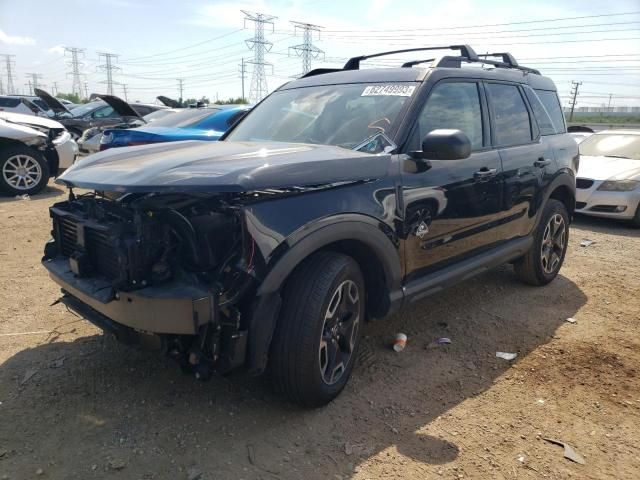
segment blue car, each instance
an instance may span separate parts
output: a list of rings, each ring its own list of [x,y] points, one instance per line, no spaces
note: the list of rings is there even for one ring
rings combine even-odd
[[[196,140],[213,141],[217,140],[251,108],[245,105],[215,105],[209,107],[188,109],[167,115],[147,125],[128,129],[109,129],[104,131],[100,143],[100,151],[111,148],[187,140]]]

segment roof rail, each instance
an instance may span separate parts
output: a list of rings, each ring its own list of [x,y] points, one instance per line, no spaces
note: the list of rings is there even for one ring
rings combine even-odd
[[[423,63],[432,62],[436,59],[432,58],[431,59],[417,60],[407,62],[401,65],[401,68],[410,68],[414,66]]]
[[[478,57],[474,50],[468,45],[450,45],[452,46],[425,47],[390,51],[350,58],[344,66],[342,70],[358,70],[360,67],[360,62],[367,59],[390,55],[404,53],[420,51],[443,50],[456,50],[460,51],[460,55],[469,61],[478,61]]]
[[[501,58],[503,63],[507,64],[511,66],[515,67],[519,66],[516,60],[511,54],[507,52],[503,52],[503,53],[480,54],[479,57],[483,58],[492,57]]]
[[[499,53],[490,53],[478,55],[481,59],[480,62],[488,64],[503,68],[511,68],[520,70],[528,73],[532,73],[540,75],[540,71],[532,68],[520,66],[514,57],[510,53],[506,52]],[[501,61],[497,61],[487,60],[487,57],[501,58]]]

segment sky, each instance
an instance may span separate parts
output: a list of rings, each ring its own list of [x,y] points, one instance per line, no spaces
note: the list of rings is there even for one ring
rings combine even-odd
[[[396,49],[468,43],[479,53],[509,51],[520,64],[537,68],[556,82],[563,104],[567,105],[572,80],[581,82],[577,106],[608,106],[610,93],[612,106],[640,106],[640,0],[544,0],[534,1],[480,0],[367,0],[246,0],[232,1],[168,0],[0,0],[0,54],[14,55],[15,86],[27,94],[29,74],[38,73],[45,90],[72,91],[70,56],[65,47],[83,48],[81,73],[90,93],[106,93],[106,75],[99,66],[105,62],[97,52],[117,53],[114,93],[131,101],[152,102],[158,94],[179,98],[178,78],[184,79],[184,99],[205,96],[213,100],[241,96],[240,63],[253,60],[254,52],[245,41],[254,36],[254,23],[244,20],[243,10],[274,16],[273,24],[265,24],[265,38],[273,44],[264,59],[273,65],[265,68],[269,92],[302,72],[302,60],[291,47],[302,44],[302,33],[291,21],[310,23],[321,27],[313,35],[314,45],[324,52],[313,59],[312,67],[340,67],[351,56]],[[372,67],[400,65],[402,59],[415,59],[415,55],[383,58],[365,63]],[[249,97],[253,65],[246,63],[245,93]],[[4,57],[0,57],[0,78],[6,88],[7,79]]]

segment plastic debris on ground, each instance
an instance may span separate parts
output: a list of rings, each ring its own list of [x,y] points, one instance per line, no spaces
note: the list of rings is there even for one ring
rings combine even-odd
[[[577,322],[578,321],[574,318],[570,317],[565,320],[569,323],[576,324]]]
[[[450,339],[446,337],[441,337],[443,338],[438,338],[436,342],[437,344],[442,345],[450,344],[452,343],[451,339]]]
[[[21,195],[16,195],[14,198],[17,200],[29,200],[31,199],[29,195],[28,194],[25,194]]]
[[[499,358],[509,361],[513,360],[517,357],[517,353],[500,352],[496,352],[496,357]]]
[[[583,247],[588,247],[597,242],[594,241],[589,239],[584,239],[580,242],[580,246]]]
[[[583,465],[586,463],[585,459],[570,445],[566,443],[559,440],[548,438],[544,438],[545,441],[564,447],[564,457],[576,463]]]
[[[394,351],[399,352],[403,351],[406,345],[407,340],[408,338],[406,334],[402,333],[398,333],[396,336],[393,347]]]

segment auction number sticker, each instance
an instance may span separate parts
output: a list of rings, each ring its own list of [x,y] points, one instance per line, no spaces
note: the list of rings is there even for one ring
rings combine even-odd
[[[361,96],[395,96],[408,97],[412,95],[416,87],[411,85],[394,85],[390,84],[388,85],[379,85],[367,86],[362,93]]]

